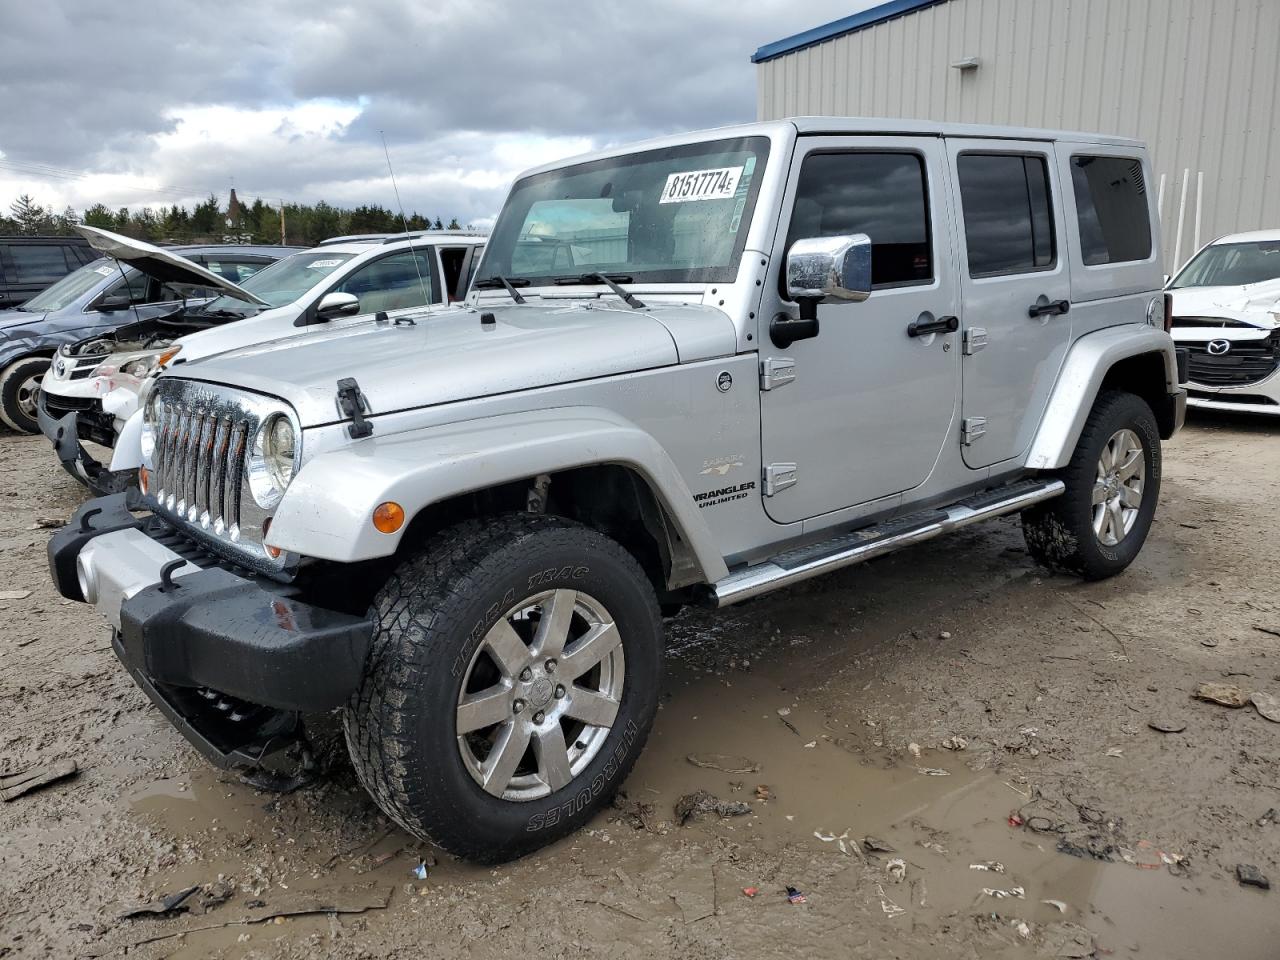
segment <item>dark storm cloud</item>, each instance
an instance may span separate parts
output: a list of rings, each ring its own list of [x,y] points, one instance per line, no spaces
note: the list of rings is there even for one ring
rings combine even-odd
[[[406,207],[478,220],[494,214],[513,170],[552,158],[535,149],[538,140],[569,151],[666,132],[752,120],[757,82],[748,58],[757,46],[869,5],[869,0],[822,0],[802,6],[782,0],[745,4],[737,0],[566,3],[439,0],[267,0],[175,0],[109,5],[87,0],[0,1],[0,151],[6,159],[84,170],[146,175],[163,182],[222,192],[233,178],[242,191],[302,200],[391,203],[380,134],[388,137]],[[180,118],[213,106],[243,112],[284,111],[278,128],[243,133],[224,122],[217,139],[182,149],[183,136],[171,137]],[[303,104],[342,106],[347,123],[320,131],[295,131],[286,115]],[[110,204],[174,200],[139,194],[101,199]],[[0,184],[16,175],[0,165]]]

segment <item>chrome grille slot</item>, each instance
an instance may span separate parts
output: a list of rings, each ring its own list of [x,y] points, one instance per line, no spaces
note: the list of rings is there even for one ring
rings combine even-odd
[[[148,500],[156,514],[188,536],[234,562],[274,576],[288,563],[287,557],[270,557],[262,543],[264,523],[273,511],[260,506],[250,491],[248,462],[259,426],[272,415],[285,415],[295,422],[292,410],[279,400],[232,388],[164,376],[155,384],[155,403],[148,408],[159,420],[150,424],[155,442],[145,463],[153,477]]]

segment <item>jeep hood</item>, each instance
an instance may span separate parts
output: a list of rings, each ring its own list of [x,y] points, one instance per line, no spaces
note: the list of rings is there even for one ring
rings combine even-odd
[[[338,379],[356,378],[373,415],[649,369],[734,353],[736,338],[732,323],[724,312],[706,306],[656,305],[638,311],[606,301],[591,300],[559,305],[534,304],[487,309],[451,308],[417,315],[414,324],[369,321],[229,352],[172,368],[167,375],[240,387],[281,398],[295,406],[304,427],[339,421],[335,399]],[[495,322],[481,322],[490,313]]]
[[[118,235],[102,229],[84,225],[76,225],[75,230],[87,239],[92,247],[105,255],[129,263],[142,272],[163,282],[215,288],[222,293],[253,304],[264,305],[264,301],[223,277],[175,253],[142,241]]]
[[[1280,278],[1241,286],[1195,287],[1172,290],[1174,317],[1211,317],[1235,320],[1265,329],[1270,329],[1280,325]]]

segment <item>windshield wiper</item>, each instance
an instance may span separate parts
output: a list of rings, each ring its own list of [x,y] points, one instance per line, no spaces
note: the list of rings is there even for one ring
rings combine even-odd
[[[499,274],[486,279],[477,280],[473,285],[479,289],[495,289],[501,287],[506,289],[516,304],[523,304],[527,301],[514,287],[519,286],[529,286],[531,282],[523,278],[509,279]]]
[[[615,274],[611,276],[600,272],[595,272],[573,277],[564,277],[556,278],[553,282],[557,285],[568,285],[603,284],[607,286],[633,309],[643,309],[647,306],[639,299],[618,284],[623,283],[631,283],[634,279],[629,275]]]

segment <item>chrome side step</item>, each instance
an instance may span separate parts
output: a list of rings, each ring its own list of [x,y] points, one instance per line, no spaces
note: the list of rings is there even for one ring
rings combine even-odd
[[[857,564],[981,521],[1018,511],[1061,494],[1064,489],[1063,481],[1030,479],[991,491],[982,492],[946,507],[900,518],[875,526],[840,535],[830,540],[785,552],[754,565],[735,570],[710,588],[713,606],[724,607],[844,567]]]

